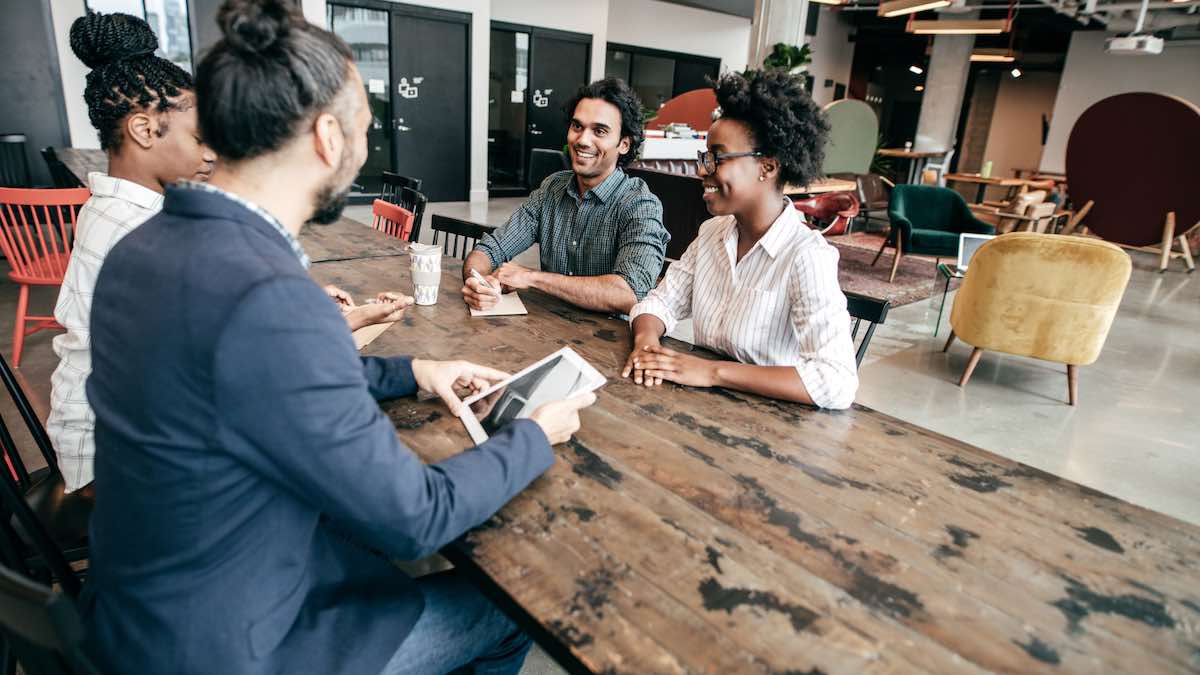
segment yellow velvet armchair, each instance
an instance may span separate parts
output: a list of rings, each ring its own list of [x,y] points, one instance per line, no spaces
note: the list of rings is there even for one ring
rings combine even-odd
[[[955,298],[950,317],[952,331],[943,351],[947,351],[957,337],[974,348],[958,385],[965,386],[985,349],[1067,364],[1069,405],[1077,404],[1077,366],[1091,364],[1098,358],[1131,274],[1130,256],[1113,244],[1098,239],[1020,232],[1000,236],[984,244],[972,258],[962,285]]]

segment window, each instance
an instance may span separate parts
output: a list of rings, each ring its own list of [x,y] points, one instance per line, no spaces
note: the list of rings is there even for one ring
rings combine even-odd
[[[170,60],[188,72],[192,71],[191,41],[186,0],[86,0],[87,9],[104,13],[118,12],[132,15],[145,20],[160,40],[157,55]]]
[[[625,80],[638,95],[647,110],[655,110],[668,100],[688,91],[707,87],[709,78],[716,79],[720,69],[720,59],[612,43],[607,45],[606,76],[614,76]]]

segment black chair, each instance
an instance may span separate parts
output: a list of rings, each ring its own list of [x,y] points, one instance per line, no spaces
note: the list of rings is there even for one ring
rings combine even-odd
[[[475,223],[442,215],[433,214],[431,224],[433,235],[433,244],[437,246],[441,234],[446,233],[445,239],[441,242],[444,255],[452,255],[464,260],[474,247],[478,240],[495,229],[494,227]]]
[[[423,179],[409,177],[384,170],[381,175],[382,187],[380,198],[390,202],[397,203],[392,200],[398,192],[403,188],[408,188],[420,192]]]
[[[528,186],[531,191],[539,188],[546,178],[551,174],[572,168],[566,154],[559,150],[539,148],[534,148],[531,153],[528,174],[529,181]]]
[[[860,367],[867,351],[877,325],[884,323],[891,304],[886,300],[877,299],[851,292],[844,292],[847,300],[849,314],[854,320],[852,328],[852,341],[856,339],[862,322],[867,321],[869,325],[856,351],[856,367]]]
[[[0,355],[0,377],[47,464],[46,468],[33,472],[28,471],[6,423],[0,417],[0,449],[4,462],[0,463],[0,517],[0,543],[7,565],[47,582],[58,582],[69,595],[77,595],[81,582],[69,563],[86,560],[88,556],[88,525],[94,501],[90,490],[82,489],[66,495],[64,480],[50,441],[30,402],[4,358]]]
[[[54,592],[48,587],[30,580],[11,570],[0,567],[0,631],[8,648],[26,675],[99,675],[100,670],[88,657],[83,648],[85,633],[83,623],[71,598]]]
[[[55,187],[61,189],[83,187],[87,187],[67,167],[57,156],[55,148],[49,146],[41,149],[41,153],[54,183]]]
[[[30,169],[26,149],[26,136],[22,134],[1,134],[0,139],[0,187],[8,187],[23,188],[32,187]]]

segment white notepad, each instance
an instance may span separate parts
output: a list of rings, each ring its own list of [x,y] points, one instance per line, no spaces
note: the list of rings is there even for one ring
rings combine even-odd
[[[528,312],[517,292],[513,291],[502,295],[498,303],[490,309],[484,310],[477,310],[471,307],[470,312],[472,317],[507,316],[510,315],[526,315]]]

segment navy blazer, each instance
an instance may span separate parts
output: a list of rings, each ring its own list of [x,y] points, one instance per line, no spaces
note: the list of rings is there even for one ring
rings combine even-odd
[[[86,392],[96,414],[95,509],[91,519],[91,568],[82,603],[91,649],[106,668],[120,673],[378,673],[410,632],[424,605],[414,582],[362,545],[367,544],[397,558],[416,559],[435,551],[486,519],[554,462],[553,453],[537,423],[521,419],[479,446],[428,467],[402,443],[375,400],[410,395],[416,390],[409,359],[360,358],[341,313],[304,269],[282,235],[264,219],[224,196],[194,189],[168,188],[163,211],[124,238],[109,254],[96,284],[91,326],[92,371]]]

